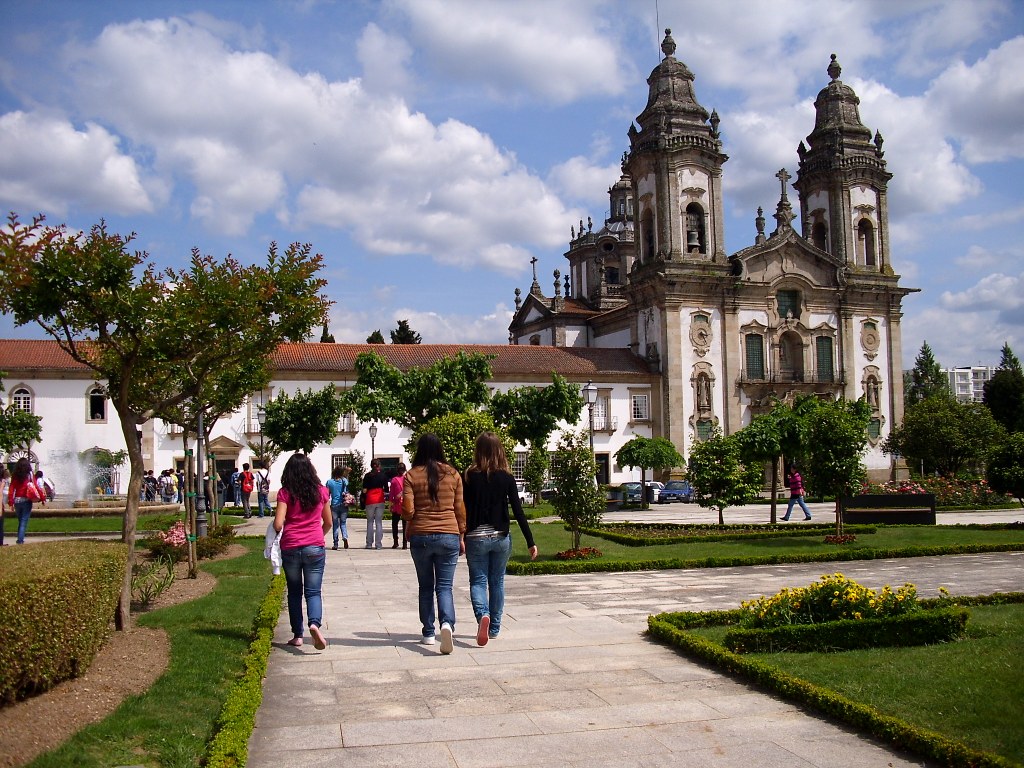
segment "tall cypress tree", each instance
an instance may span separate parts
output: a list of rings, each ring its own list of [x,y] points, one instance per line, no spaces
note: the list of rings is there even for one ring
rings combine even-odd
[[[984,402],[996,420],[1009,432],[1024,432],[1024,371],[1019,360],[1014,354],[1008,344],[1004,343],[1000,364],[993,376],[984,386]]]
[[[915,360],[915,364],[910,375],[910,386],[906,388],[905,398],[907,406],[936,395],[952,396],[949,387],[947,378],[942,372],[928,343],[925,340]]]

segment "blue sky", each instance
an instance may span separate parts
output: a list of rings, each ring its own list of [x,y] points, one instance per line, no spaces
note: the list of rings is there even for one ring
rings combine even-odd
[[[781,166],[796,174],[796,146],[813,128],[813,104],[833,51],[861,100],[861,120],[885,138],[893,262],[905,285],[922,289],[904,302],[904,366],[927,339],[942,365],[996,364],[1004,340],[1024,356],[1024,4],[1010,0],[802,0],[694,2],[690,0],[438,0],[223,2],[37,0],[0,3],[0,208],[85,230],[102,217],[113,231],[138,233],[137,244],[159,265],[182,266],[194,247],[219,258],[231,252],[245,263],[263,261],[269,243],[310,242],[325,258],[332,331],[338,341],[362,341],[377,327],[387,335],[402,317],[430,343],[503,343],[517,287],[528,290],[535,255],[541,286],[550,294],[553,269],[564,269],[570,226],[585,218],[603,221],[631,121],[646,106],[646,78],[659,59],[663,28],[671,27],[679,58],[694,71],[699,102],[719,112],[727,161],[724,173],[727,251],[753,243],[755,209],[775,210]],[[4,317],[1,336],[40,336],[34,327],[17,329]]]

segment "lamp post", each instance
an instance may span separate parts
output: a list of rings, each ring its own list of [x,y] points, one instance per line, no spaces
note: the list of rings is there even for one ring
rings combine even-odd
[[[375,439],[378,432],[378,427],[374,422],[369,428],[369,434],[371,438],[371,464],[375,457]]]
[[[589,432],[590,448],[592,455],[594,452],[594,427],[593,412],[597,397],[597,388],[592,381],[588,381],[588,383],[582,388],[586,403],[588,407],[589,415]]]
[[[263,431],[266,419],[266,412],[262,402],[257,409],[257,420],[259,428],[260,438],[260,456],[259,454],[260,463],[265,465],[264,450],[264,440]]]
[[[203,461],[204,457],[203,437],[204,433],[203,412],[199,410],[197,422],[196,479],[197,493],[195,505],[196,511],[196,529],[194,533],[197,537],[206,537],[208,528],[206,491],[205,487]]]

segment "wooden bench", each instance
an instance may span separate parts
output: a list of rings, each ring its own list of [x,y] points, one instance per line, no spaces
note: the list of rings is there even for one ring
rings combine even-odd
[[[842,498],[840,503],[843,523],[922,524],[936,525],[936,498],[934,494],[863,494],[857,496]]]

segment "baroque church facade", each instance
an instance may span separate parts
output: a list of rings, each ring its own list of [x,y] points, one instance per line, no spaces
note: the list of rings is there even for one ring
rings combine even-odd
[[[555,269],[553,296],[546,296],[535,278],[526,297],[516,288],[516,310],[510,326],[510,344],[566,347],[629,348],[661,379],[660,400],[652,404],[651,420],[660,436],[668,437],[683,455],[715,429],[731,435],[779,400],[791,401],[798,395],[867,400],[872,412],[865,463],[872,479],[888,479],[895,470],[892,459],[881,452],[881,441],[902,418],[901,321],[903,297],[916,290],[901,287],[890,261],[886,168],[881,137],[861,123],[856,92],[840,80],[841,68],[834,54],[827,69],[830,82],[818,93],[814,128],[799,146],[795,180],[799,219],[789,198],[790,173],[779,170],[780,192],[771,233],[759,207],[753,245],[732,254],[725,253],[722,181],[726,160],[719,130],[720,119],[697,102],[693,73],[676,56],[670,29],[665,31],[662,60],[650,75],[648,103],[628,131],[629,149],[622,155],[622,176],[609,190],[610,215],[596,232],[592,221],[572,228],[566,275]],[[594,409],[599,421],[611,401],[603,392]]]

